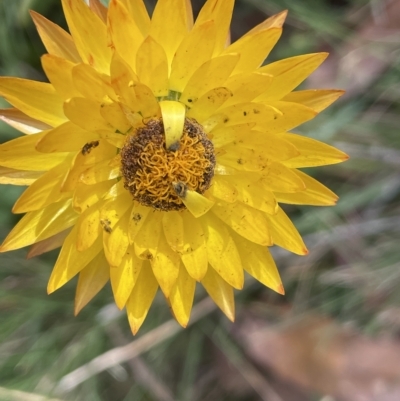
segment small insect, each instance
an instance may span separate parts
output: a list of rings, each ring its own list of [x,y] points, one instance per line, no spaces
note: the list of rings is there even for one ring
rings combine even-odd
[[[176,193],[180,198],[186,198],[186,196],[188,188],[186,184],[182,182],[176,182],[172,184]]]
[[[106,219],[102,220],[101,218],[100,223],[102,226],[105,232],[109,233],[110,234],[112,232],[112,228],[110,227],[111,223],[110,220]]]
[[[89,142],[84,145],[81,152],[83,154],[81,155],[86,155],[90,153],[92,149],[98,146],[99,145],[99,141],[91,141],[93,142]]]
[[[135,213],[132,218],[132,219],[135,223],[139,223],[140,222],[142,218],[141,214],[137,213]]]
[[[175,152],[180,148],[180,141],[177,141],[173,143],[169,146],[168,150]]]

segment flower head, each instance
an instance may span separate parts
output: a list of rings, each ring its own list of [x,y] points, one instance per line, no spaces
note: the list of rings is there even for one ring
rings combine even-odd
[[[281,203],[321,205],[334,205],[337,198],[330,190],[298,169],[341,162],[348,158],[341,151],[317,141],[288,131],[313,118],[343,93],[335,90],[307,90],[291,92],[327,57],[325,53],[307,54],[261,66],[281,34],[286,12],[270,17],[231,45],[227,40],[234,0],[208,0],[194,23],[189,0],[159,0],[150,19],[142,0],[111,0],[108,10],[97,0],[88,6],[81,0],[61,0],[70,34],[38,14],[31,13],[48,53],[42,57],[42,65],[50,83],[5,77],[0,79],[0,92],[15,108],[0,110],[1,118],[25,134],[0,146],[0,182],[28,186],[13,208],[13,213],[26,213],[0,246],[2,252],[32,245],[29,255],[33,256],[62,246],[48,284],[49,294],[79,274],[76,296],[76,314],[110,281],[118,308],[126,308],[132,330],[135,334],[143,322],[159,286],[179,324],[186,326],[190,316],[196,282],[200,282],[215,302],[230,319],[234,318],[233,289],[242,289],[245,271],[273,290],[283,294],[283,286],[268,247],[278,245],[300,255],[306,254],[307,250],[299,234],[281,207]]]

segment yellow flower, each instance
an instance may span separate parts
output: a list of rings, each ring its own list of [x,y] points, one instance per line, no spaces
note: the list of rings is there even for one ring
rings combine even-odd
[[[0,78],[0,94],[16,108],[1,110],[1,118],[27,135],[0,145],[0,183],[29,186],[13,207],[13,213],[26,213],[0,246],[2,252],[31,245],[30,257],[62,246],[48,284],[48,292],[52,293],[78,274],[75,311],[79,312],[110,279],[117,307],[126,309],[132,330],[135,334],[143,322],[159,286],[179,324],[186,326],[190,316],[196,281],[200,282],[214,301],[230,319],[234,319],[233,289],[242,289],[245,271],[270,288],[283,294],[283,286],[268,247],[275,244],[303,256],[307,250],[299,234],[279,204],[334,205],[337,198],[329,189],[297,169],[342,162],[348,157],[341,151],[317,141],[288,131],[317,115],[343,93],[336,90],[307,90],[291,92],[327,57],[325,53],[303,55],[261,66],[280,36],[286,13],[282,12],[264,21],[233,44],[227,41],[234,0],[208,0],[194,23],[189,0],[159,0],[150,20],[142,0],[111,0],[108,10],[97,0],[86,6],[83,0],[61,0],[71,35],[35,12],[32,16],[48,53],[41,58],[49,83],[6,77]]]

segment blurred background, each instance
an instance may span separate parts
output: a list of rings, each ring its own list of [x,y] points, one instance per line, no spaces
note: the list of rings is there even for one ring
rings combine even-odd
[[[311,253],[305,258],[277,249],[273,249],[287,293],[283,298],[248,278],[244,290],[236,294],[237,318],[234,325],[214,308],[199,287],[190,326],[184,330],[175,324],[162,297],[158,297],[137,337],[132,337],[125,314],[116,309],[108,285],[77,317],[73,316],[74,281],[50,296],[46,296],[46,285],[57,251],[27,261],[26,250],[0,254],[0,401],[208,401],[221,400],[244,401],[400,401],[400,165],[400,0],[237,0],[232,29],[233,41],[272,14],[288,9],[289,14],[282,38],[267,61],[313,52],[328,51],[331,57],[304,83],[303,88],[346,88],[347,94],[314,120],[296,131],[329,143],[347,152],[352,158],[346,163],[307,171],[341,196],[338,205],[332,208],[304,207],[286,207],[303,237]],[[0,74],[45,80],[39,57],[45,52],[28,13],[31,8],[64,27],[65,23],[59,0],[0,0]],[[0,215],[0,241],[20,218],[11,214],[12,205],[24,188],[5,186],[1,188]],[[0,124],[0,143],[21,135],[4,124]],[[198,12],[205,0],[194,0],[194,12]],[[147,0],[149,10],[153,9],[156,0]]]

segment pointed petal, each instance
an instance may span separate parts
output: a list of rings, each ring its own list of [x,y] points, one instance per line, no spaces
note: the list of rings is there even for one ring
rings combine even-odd
[[[51,128],[51,126],[40,121],[32,118],[15,108],[9,108],[7,109],[0,109],[0,120],[6,123],[21,132],[25,134],[35,134],[40,132]]]
[[[168,298],[172,289],[175,284],[179,274],[180,258],[179,254],[171,249],[167,242],[163,233],[161,233],[159,237],[159,241],[157,247],[154,257],[150,260],[153,272],[158,282],[161,289],[166,297]]]
[[[331,146],[317,140],[300,135],[289,133],[285,133],[281,136],[294,145],[299,151],[300,155],[291,159],[287,160],[283,162],[284,165],[291,168],[320,166],[325,165],[340,163],[348,159],[350,157],[343,152]]]
[[[213,183],[209,191],[210,194],[215,197],[226,202],[231,203],[236,202],[238,196],[238,192],[234,184],[227,180],[225,176],[220,176],[216,175],[213,179]]]
[[[108,27],[111,43],[117,52],[133,70],[135,70],[136,62],[136,54],[144,38],[135,20],[121,2],[117,0],[111,0],[109,5],[108,14]]]
[[[128,11],[135,22],[137,26],[140,30],[144,38],[148,35],[150,28],[150,18],[143,0],[119,0],[125,7]]]
[[[0,166],[0,184],[20,185],[24,186],[33,184],[35,181],[43,175],[43,172],[19,170]]]
[[[137,235],[152,210],[151,208],[143,206],[139,204],[134,204],[133,208],[132,208],[130,217],[129,218],[128,236],[131,244],[134,242]]]
[[[67,99],[71,97],[80,96],[80,92],[76,88],[73,81],[72,76],[72,69],[76,64],[68,60],[49,54],[46,54],[41,57],[41,61],[43,69],[47,77],[60,97],[63,99]]]
[[[111,102],[113,103],[103,103],[100,109],[100,113],[104,120],[113,127],[120,133],[126,134],[132,127],[126,116],[122,110],[119,103]]]
[[[215,41],[215,46],[214,55],[218,55],[224,48],[229,32],[234,3],[234,0],[226,0],[222,1],[218,0],[208,0],[202,8],[196,20],[195,27],[200,25],[207,21],[212,20],[215,22],[215,26],[218,27],[217,33]]]
[[[101,252],[79,273],[79,277],[76,290],[74,314],[77,315],[94,297],[105,285],[108,281],[110,276],[109,267],[103,253]]]
[[[170,78],[170,89],[174,91],[181,92],[183,91],[190,78],[197,69],[211,58],[215,43],[215,37],[216,27],[214,21],[208,21],[200,25],[195,26],[191,32],[186,36],[178,48],[175,54],[172,62]]]
[[[263,176],[260,182],[261,186],[270,191],[273,191],[293,193],[305,190],[305,185],[298,175],[292,170],[280,163],[274,162],[275,163],[270,163],[262,173]]]
[[[243,36],[224,50],[222,54],[237,53],[241,56],[239,61],[233,72],[236,74],[253,71],[261,66],[261,65],[267,57],[281,36],[282,30],[281,28],[274,27],[260,30],[254,30]]]
[[[84,2],[80,0],[62,0],[62,4],[64,12],[70,31],[82,60],[96,69],[104,73],[109,73],[109,68],[112,52],[108,46],[106,25],[96,14],[92,12]]]
[[[139,83],[134,83],[133,86],[139,106],[139,110],[141,114],[144,119],[148,119],[161,117],[161,110],[158,102],[156,98],[152,92],[150,88],[143,84]]]
[[[314,54],[307,54],[280,60],[262,67],[259,71],[264,73],[271,74],[274,78],[268,90],[257,98],[258,101],[273,100],[277,100],[281,99],[288,94],[302,82],[325,60],[329,53],[316,53]]]
[[[81,213],[85,210],[99,201],[111,187],[114,184],[111,182],[102,182],[90,186],[82,184],[79,184],[76,188],[73,195],[73,206],[75,210],[79,213]]]
[[[178,182],[177,184],[173,184],[176,191],[178,195],[187,208],[196,218],[201,216],[208,212],[213,206],[214,202],[208,199],[204,196],[194,191],[185,188],[183,195],[180,191],[180,186]]]
[[[150,34],[164,49],[167,55],[168,61],[170,65],[177,49],[187,33],[190,25],[190,21],[188,21],[187,4],[186,0],[159,0],[156,4],[151,21]],[[169,21],[173,21],[172,25],[167,22]]]
[[[216,217],[220,219],[240,235],[252,242],[266,246],[272,244],[271,236],[268,223],[263,213],[255,209],[249,207],[239,202],[232,204],[217,204],[213,207],[212,211]]]
[[[309,253],[300,235],[295,227],[289,218],[281,208],[279,207],[278,213],[273,216],[265,215],[269,223],[270,230],[272,238],[274,244],[286,249],[296,254],[301,255],[305,255]]]
[[[30,13],[43,43],[48,53],[68,60],[75,63],[81,62],[81,58],[77,50],[74,42],[71,36],[60,27],[39,14],[31,10]]]
[[[238,289],[242,289],[244,281],[243,271],[239,254],[226,226],[217,218],[213,214],[209,213],[202,217],[201,220],[206,239],[206,243],[208,259],[210,264],[223,279],[231,286]],[[209,268],[205,278],[210,270]]]
[[[62,109],[62,99],[55,91],[54,87],[50,84],[17,78],[4,77],[0,77],[0,95],[4,97],[7,101],[24,113],[33,118],[43,122],[53,127],[59,125],[67,120]]]
[[[185,244],[184,237],[184,222],[182,213],[174,211],[170,211],[164,214],[162,219],[163,231],[167,242],[171,249],[179,253],[183,253]]]
[[[89,131],[108,130],[112,130],[112,127],[105,121],[101,115],[100,111],[101,105],[97,101],[79,97],[75,97],[67,100],[64,104],[64,112],[65,114],[71,122],[85,130]]]
[[[340,90],[305,90],[301,91],[291,92],[282,99],[284,101],[298,103],[302,104],[310,108],[319,113],[329,106],[345,93],[344,91]]]
[[[89,0],[89,6],[92,11],[105,23],[106,23],[107,19],[107,15],[108,9],[99,1],[101,0]]]
[[[143,261],[136,256],[133,247],[129,247],[120,264],[118,267],[111,267],[110,272],[111,285],[116,303],[119,309],[123,308],[131,294],[139,276],[142,267]]]
[[[26,257],[28,259],[38,256],[42,254],[61,247],[65,239],[71,230],[67,229],[47,239],[34,244],[30,248],[28,253]]]
[[[189,79],[181,96],[180,101],[190,107],[203,95],[214,88],[222,87],[232,72],[239,60],[240,56],[237,54],[228,54],[226,55],[220,56],[207,61],[197,69]]]
[[[144,222],[141,226],[135,237],[134,244],[135,248],[135,252],[138,257],[144,260],[149,260],[153,259],[157,251],[159,242],[160,235],[162,234],[162,213],[160,212],[152,211],[152,213],[149,213]]]
[[[47,288],[48,294],[52,293],[64,285],[85,267],[99,254],[102,249],[102,244],[100,238],[89,248],[84,251],[80,252],[76,249],[77,229],[75,226],[67,237],[64,243],[50,277]]]
[[[184,124],[185,122],[186,110],[185,106],[181,103],[176,101],[162,101],[159,103],[161,110],[162,116],[165,136],[166,148],[169,149],[174,145],[178,144],[182,136]]]
[[[80,215],[78,220],[76,224],[78,230],[77,235],[76,247],[79,252],[85,251],[93,245],[98,239],[101,232],[100,217],[100,213],[99,209],[102,204],[101,202],[86,208]]]
[[[71,161],[69,158],[65,162],[58,165],[43,175],[27,188],[14,205],[13,209],[13,213],[24,213],[44,208],[49,205],[71,197],[70,193],[61,192],[62,183],[68,171]]]
[[[235,318],[235,313],[234,296],[232,287],[217,274],[213,268],[209,268],[206,274],[201,283],[204,287],[209,295],[227,317],[233,322]]]
[[[278,202],[282,203],[295,204],[309,205],[320,206],[324,206],[335,205],[339,197],[322,184],[313,178],[304,173],[300,171],[294,170],[294,171],[300,178],[304,183],[307,188],[303,191],[295,193],[287,193],[273,192]]]
[[[168,61],[164,50],[152,37],[148,36],[142,43],[138,49],[136,56],[136,71],[139,78],[142,83],[148,86],[157,97],[167,96],[169,88],[168,73]]]
[[[232,234],[240,254],[244,270],[246,271],[260,282],[266,286],[281,294],[284,294],[282,282],[278,271],[274,261],[267,247],[258,245],[244,239],[236,234]]]
[[[73,84],[79,90],[77,97],[82,96],[103,103],[108,97],[114,100],[118,99],[111,85],[110,77],[97,71],[93,68],[85,64],[80,64],[73,67],[72,74]]]
[[[190,277],[185,268],[182,265],[180,268],[178,277],[176,283],[170,293],[169,300],[175,318],[181,326],[186,327],[189,321],[191,311],[194,297],[195,287],[195,281]]]
[[[49,131],[36,142],[36,150],[42,153],[67,152],[73,152],[81,149],[85,144],[99,139],[99,135],[81,128],[69,121]]]
[[[126,306],[129,323],[134,336],[136,334],[143,323],[149,310],[158,288],[158,284],[150,266],[146,262],[140,272],[137,282],[133,289]]]
[[[71,206],[71,200],[65,200],[58,203],[52,204],[43,209],[27,213],[17,224],[8,235],[0,247],[0,252],[4,252],[21,248],[51,237],[72,226],[76,221],[78,216]]]

